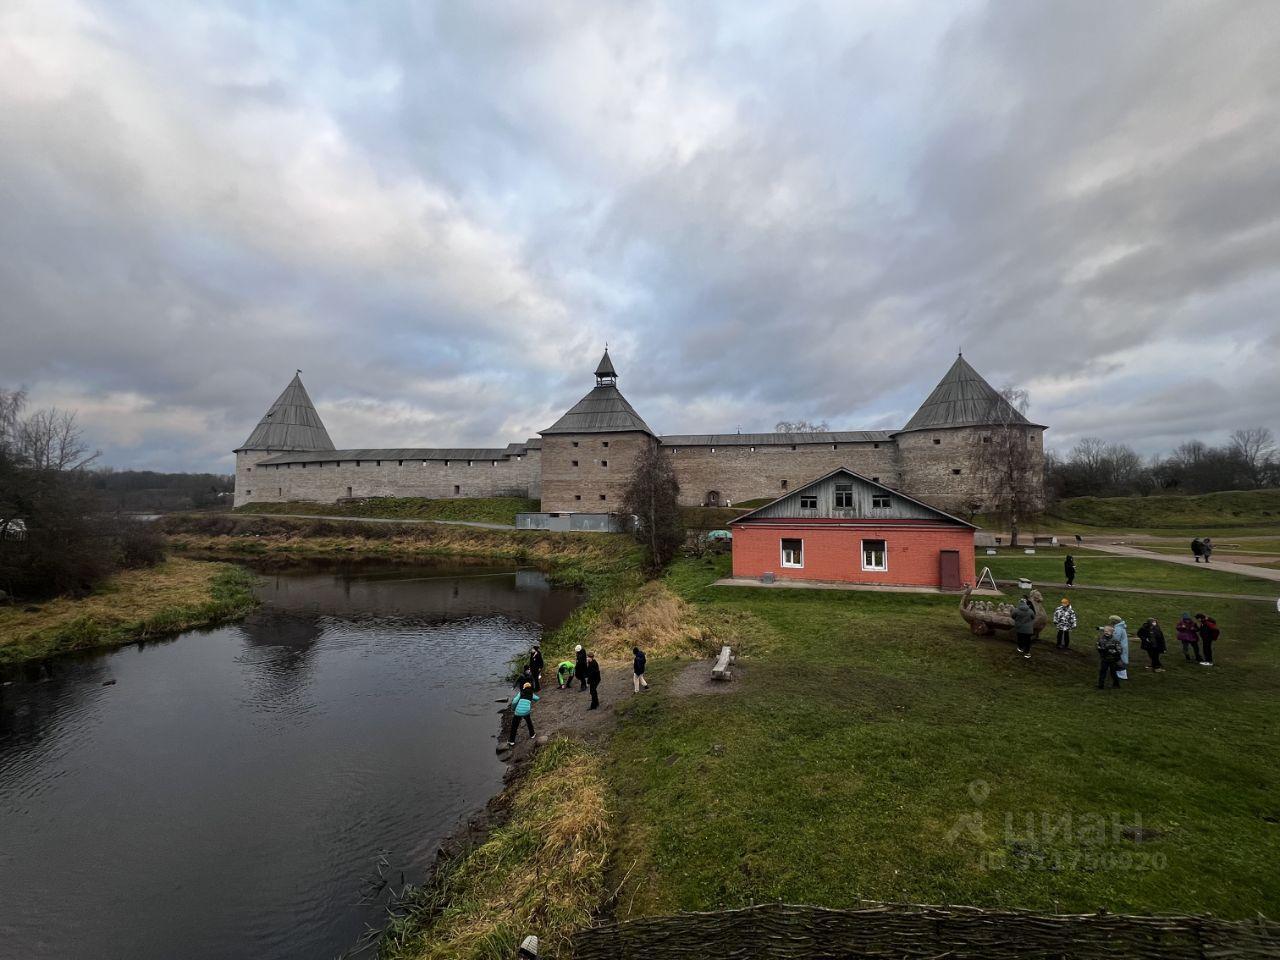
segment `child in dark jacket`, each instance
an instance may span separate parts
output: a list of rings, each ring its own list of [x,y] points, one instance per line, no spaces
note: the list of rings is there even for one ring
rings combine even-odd
[[[1220,631],[1214,619],[1202,613],[1196,614],[1197,630],[1200,639],[1203,656],[1200,665],[1209,666],[1214,666],[1213,646],[1220,636]]]
[[[647,660],[645,653],[637,646],[633,646],[633,675],[634,691],[638,694],[642,688],[647,690],[649,686],[644,676]]]
[[[1159,656],[1167,650],[1167,645],[1161,628],[1155,618],[1150,618],[1138,629],[1138,635],[1141,641],[1141,647],[1147,652],[1151,662],[1149,668],[1155,672],[1164,672]]]

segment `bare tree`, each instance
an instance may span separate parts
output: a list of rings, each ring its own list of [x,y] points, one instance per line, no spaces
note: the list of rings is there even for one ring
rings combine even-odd
[[[21,389],[9,391],[0,388],[0,448],[16,456],[16,449],[18,442],[18,433],[21,413],[25,406],[26,400],[25,392]]]
[[[37,470],[78,471],[88,467],[100,456],[100,451],[90,451],[74,412],[50,408],[35,412],[20,423],[18,429],[18,443],[19,455],[28,465]]]
[[[1242,462],[1254,486],[1263,486],[1275,453],[1274,439],[1271,431],[1263,426],[1235,430],[1230,436],[1230,447]]]
[[[996,405],[992,413],[992,422],[985,430],[983,439],[976,447],[976,470],[990,494],[987,509],[1009,528],[1011,546],[1018,546],[1019,523],[1039,507],[1038,492],[1041,486],[1035,475],[1039,465],[1023,413],[1029,403],[1027,391],[1007,386],[1000,392],[1006,403]]]
[[[675,555],[685,537],[683,521],[678,505],[679,485],[670,459],[662,455],[656,444],[650,444],[637,456],[631,479],[623,498],[624,510],[636,517],[634,536],[644,549],[647,570],[652,574],[658,574]]]
[[[823,433],[831,431],[829,425],[826,421],[812,422],[802,419],[794,421],[779,421],[775,426],[775,432],[782,433],[795,433],[799,434],[810,433]]]

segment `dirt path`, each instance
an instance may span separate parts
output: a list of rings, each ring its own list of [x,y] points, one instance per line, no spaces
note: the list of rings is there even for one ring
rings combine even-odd
[[[1259,601],[1270,603],[1275,603],[1278,597],[1253,594],[1235,594],[1135,587],[1100,586],[1079,582],[1069,587],[1064,583],[1057,583],[1041,581],[1032,581],[1037,588],[1050,588],[1058,592],[1093,591],[1174,596],[1215,599]],[[1016,586],[1019,581],[1002,579],[996,582],[1003,586]]]
[[[1187,566],[1195,566],[1224,571],[1276,582],[1280,582],[1280,569],[1261,567],[1246,564],[1220,561],[1207,564],[1197,564],[1193,557],[1157,553],[1126,545],[1091,542],[1088,546],[1092,549],[1114,555],[1138,557]]]
[[[590,690],[581,690],[576,679],[569,689],[558,690],[552,673],[551,683],[544,683],[532,712],[533,722],[538,741],[542,742],[559,733],[568,733],[582,739],[592,740],[609,731],[615,721],[615,708],[618,703],[634,697],[631,663],[627,661],[601,662],[601,683],[598,690],[600,705],[595,711],[590,709]],[[503,708],[500,731],[496,735],[496,743],[506,759],[519,761],[529,752],[531,740],[522,722],[517,736],[517,746],[512,752],[504,749],[509,734],[510,712]]]

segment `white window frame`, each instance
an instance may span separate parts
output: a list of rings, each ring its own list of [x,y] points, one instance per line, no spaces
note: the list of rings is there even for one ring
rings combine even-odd
[[[804,543],[803,538],[780,538],[780,564],[783,568],[796,569],[803,569],[804,565]],[[787,550],[785,546],[786,542],[794,542],[800,544],[798,563],[788,562],[786,559]]]
[[[843,482],[835,484],[834,497],[835,509],[852,509],[855,507],[854,486],[852,483],[844,483]],[[847,497],[847,503],[841,503],[841,500]]]
[[[873,539],[864,539],[860,541],[860,556],[861,570],[869,572],[887,572],[889,568],[888,565],[888,541],[881,538],[875,538]],[[883,562],[880,566],[867,565],[867,543],[878,543],[883,544],[882,554]]]

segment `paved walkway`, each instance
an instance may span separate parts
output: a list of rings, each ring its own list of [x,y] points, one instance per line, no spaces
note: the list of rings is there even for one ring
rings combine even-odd
[[[1107,544],[1091,541],[1086,545],[1091,549],[1115,555],[1137,557],[1188,566],[1193,566],[1239,574],[1280,583],[1280,569],[1261,567],[1235,562],[1223,561],[1206,564],[1197,564],[1193,557],[1157,553],[1139,548],[1120,544]]]
[[[1079,582],[1069,587],[1064,583],[1056,583],[1037,581],[1031,581],[1036,588],[1048,588],[1066,595],[1077,590],[1175,596],[1198,598],[1260,601],[1270,603],[1277,603],[1277,597],[1252,594],[1234,594],[1211,592],[1203,592],[1135,587],[1099,586]],[[996,583],[1007,586],[1017,586],[1019,581],[1000,579]]]
[[[384,524],[441,524],[503,530],[516,530],[514,526],[487,522],[413,518],[381,518],[323,515],[267,513],[254,513],[252,514],[233,514],[238,517],[265,517],[283,519],[307,519],[348,522]]]

